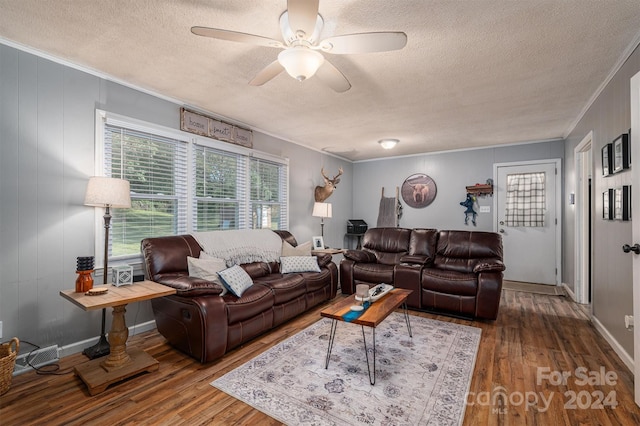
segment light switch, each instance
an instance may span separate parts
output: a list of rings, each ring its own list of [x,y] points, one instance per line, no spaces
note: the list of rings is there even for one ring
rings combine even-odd
[[[480,206],[480,213],[490,213],[490,206]]]

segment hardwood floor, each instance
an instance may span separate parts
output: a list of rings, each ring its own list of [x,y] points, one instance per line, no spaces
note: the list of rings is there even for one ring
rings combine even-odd
[[[590,323],[582,307],[561,296],[552,296],[504,290],[498,320],[494,322],[469,321],[415,312],[411,314],[483,328],[482,336],[463,425],[640,425],[640,408],[633,402],[633,376]],[[318,320],[322,305],[234,351],[219,361],[203,365],[171,348],[157,332],[152,331],[131,337],[130,346],[142,348],[160,361],[160,371],[143,374],[108,388],[104,393],[91,397],[83,383],[72,374],[58,375],[37,375],[34,371],[15,377],[8,393],[0,397],[0,425],[56,424],[85,425],[165,424],[172,425],[226,424],[276,425],[280,423],[209,385],[212,381],[280,341]],[[61,359],[60,366],[63,371],[87,360],[81,353]]]

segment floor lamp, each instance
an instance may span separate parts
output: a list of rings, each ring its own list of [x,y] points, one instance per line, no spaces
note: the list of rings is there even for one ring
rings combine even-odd
[[[105,208],[105,212],[103,216],[105,233],[104,240],[103,279],[103,284],[108,284],[108,255],[109,233],[111,219],[110,208],[131,208],[130,189],[130,185],[128,181],[122,179],[106,177],[91,177],[88,183],[85,198],[84,205],[89,206]],[[110,354],[110,346],[105,334],[105,310],[103,307],[102,312],[102,318],[101,335],[97,344],[91,347],[84,349],[83,353],[90,359],[96,358]]]
[[[323,237],[324,222],[324,218],[332,218],[332,207],[331,203],[315,202],[312,214],[312,216],[321,218],[321,236]]]

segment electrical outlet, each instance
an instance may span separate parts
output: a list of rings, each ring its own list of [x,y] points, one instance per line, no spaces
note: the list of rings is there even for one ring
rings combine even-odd
[[[0,321],[0,339],[2,339],[3,335],[3,329],[2,325],[3,325],[2,321]]]
[[[628,329],[630,329],[634,327],[634,317],[630,315],[625,315],[624,319],[625,321],[625,327]]]

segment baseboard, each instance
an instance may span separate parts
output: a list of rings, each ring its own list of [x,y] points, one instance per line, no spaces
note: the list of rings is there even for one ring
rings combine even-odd
[[[620,357],[623,362],[633,375],[634,371],[634,362],[633,357],[629,355],[596,317],[592,315],[591,320],[593,324],[596,329],[604,338],[611,346],[616,354]]]
[[[72,343],[68,345],[63,346],[59,348],[59,356],[60,358],[77,353],[81,352],[86,348],[95,345],[99,340],[100,336],[96,336],[96,337]],[[155,320],[151,320],[137,325],[128,327],[129,331],[129,336],[131,336],[155,329],[156,325]]]
[[[578,303],[574,292],[573,291],[567,284],[563,282],[561,285],[564,289],[566,293],[574,302]]]

